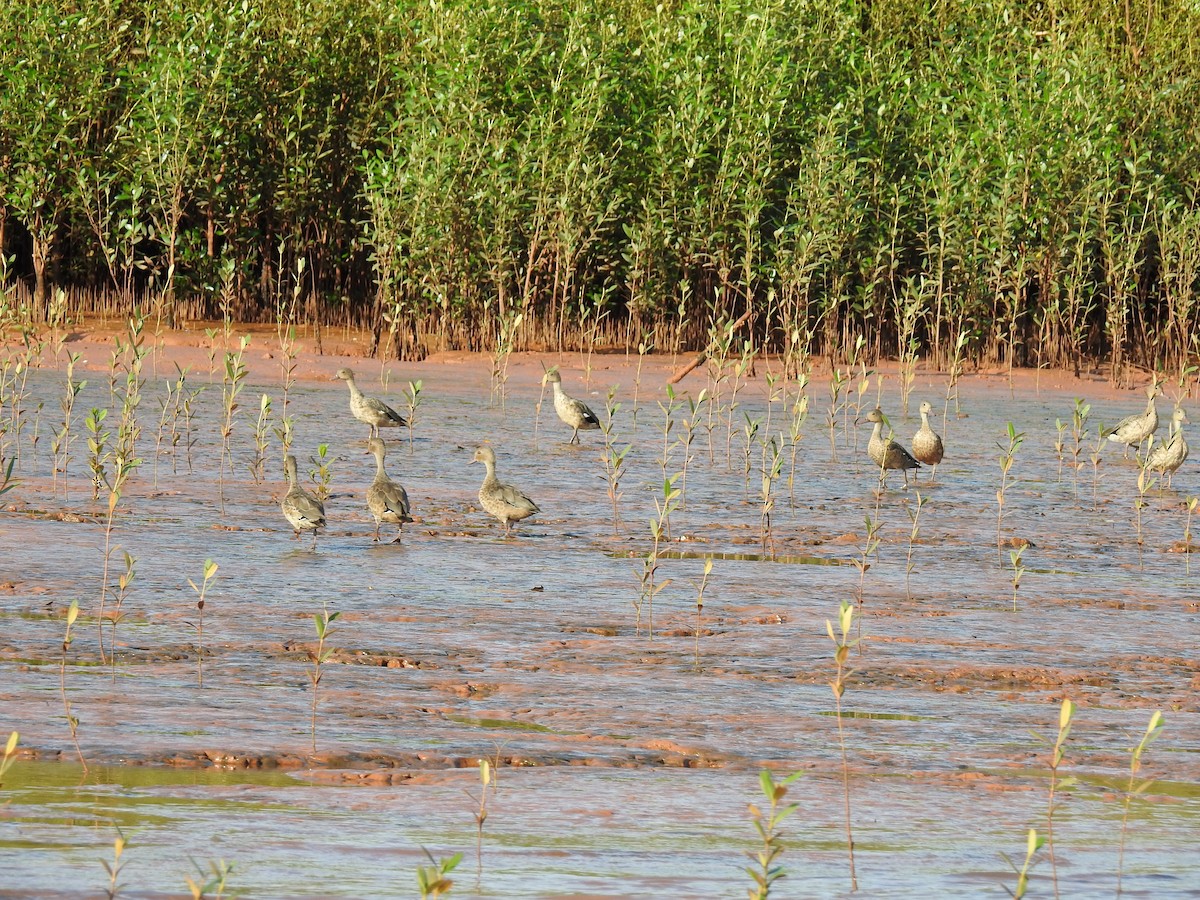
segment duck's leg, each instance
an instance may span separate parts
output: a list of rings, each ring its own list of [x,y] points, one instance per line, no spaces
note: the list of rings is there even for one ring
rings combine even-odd
[[[380,523],[377,519],[376,527],[374,532],[373,541],[378,542],[379,540]]]

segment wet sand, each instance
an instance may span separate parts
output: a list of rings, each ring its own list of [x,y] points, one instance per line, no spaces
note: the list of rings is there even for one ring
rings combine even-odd
[[[489,359],[462,353],[382,366],[327,334],[325,356],[302,352],[289,405],[302,477],[322,442],[333,460],[328,532],[295,541],[277,506],[285,487],[274,435],[262,484],[249,477],[259,396],[269,393],[279,415],[282,355],[271,331],[256,333],[246,353],[247,380],[233,434],[233,471],[218,481],[223,389],[203,332],[172,336],[146,362],[139,469],[121,498],[112,541],[138,560],[116,635],[116,666],[101,665],[96,627],[107,503],[91,501],[83,413],[109,402],[110,340],[82,333],[64,348],[82,356],[69,475],[54,477],[50,444],[66,374],[52,356],[29,374],[17,489],[0,499],[0,540],[13,549],[0,571],[2,731],[21,730],[22,759],[5,780],[0,838],[13,871],[0,896],[78,896],[102,885],[116,824],[132,833],[123,896],[178,896],[192,859],[234,861],[230,884],[255,896],[412,896],[424,846],[437,857],[463,851],[454,896],[741,896],[756,837],[745,804],[758,801],[758,770],[806,773],[788,795],[800,808],[784,825],[786,878],[773,896],[832,896],[847,890],[842,773],[826,621],[858,594],[866,515],[882,541],[862,580],[861,647],[851,654],[844,723],[859,882],[863,896],[998,894],[1015,879],[1000,853],[1021,861],[1028,827],[1046,830],[1048,748],[1064,696],[1079,705],[1062,772],[1080,781],[1060,794],[1054,824],[1058,885],[1067,896],[1112,895],[1131,752],[1156,709],[1168,725],[1143,758],[1150,789],[1131,805],[1122,889],[1131,896],[1197,896],[1193,842],[1200,816],[1200,661],[1196,649],[1200,575],[1180,549],[1188,498],[1200,492],[1194,459],[1145,500],[1140,549],[1135,528],[1136,467],[1109,443],[1094,474],[1095,427],[1144,408],[1144,393],[1055,372],[969,373],[944,421],[945,375],[921,371],[905,418],[894,365],[872,384],[863,411],[880,396],[901,441],[911,440],[920,399],[932,401],[948,458],[906,491],[897,473],[877,495],[878,471],[864,458],[869,427],[852,425],[858,394],[829,437],[827,372],[816,370],[792,484],[790,446],[776,490],[768,553],[761,546],[762,437],[788,431],[789,408],[769,401],[765,361],[739,390],[733,416],[696,430],[682,507],[672,515],[657,578],[671,580],[637,622],[638,577],[663,479],[665,380],[687,360],[616,355],[522,355],[511,359],[503,404],[493,397]],[[404,385],[424,382],[414,429],[388,432],[388,471],[408,488],[416,516],[400,544],[374,543],[364,495],[375,467],[335,370],[352,364],[365,391],[404,409]],[[601,413],[608,390],[617,385],[616,444],[631,444],[615,530],[598,431],[574,448],[538,383],[544,366],[561,365],[566,389]],[[482,471],[470,458],[482,438],[495,445],[501,476],[526,490],[544,510],[506,539],[475,499]],[[154,454],[162,403],[178,362],[196,390],[192,471],[180,449]],[[67,660],[66,687],[91,775],[82,787],[58,684],[65,613],[72,598],[83,610]],[[1069,423],[1076,396],[1091,402],[1090,436],[1077,475],[1055,455],[1056,418]],[[326,603],[336,613],[318,696],[315,752],[311,735],[313,618]],[[997,549],[998,458],[1009,420],[1022,432]],[[477,874],[478,759],[499,765]],[[204,610],[202,689],[194,592],[207,557],[220,564]],[[1030,541],[1013,612],[1011,541]],[[713,389],[703,365],[676,386],[681,397]],[[1032,884],[1049,894],[1052,865],[1044,850]],[[706,555],[715,559],[698,618],[695,601]],[[665,437],[669,446],[685,433],[686,402]],[[664,473],[681,471],[683,449],[671,446]],[[747,422],[760,421],[746,470]],[[918,492],[924,500],[908,564]]]

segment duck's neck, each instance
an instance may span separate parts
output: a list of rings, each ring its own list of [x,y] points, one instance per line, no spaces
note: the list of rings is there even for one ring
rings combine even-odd
[[[377,473],[376,478],[379,479],[386,478],[384,466],[384,454],[380,451],[376,451],[374,454],[377,464]]]
[[[361,397],[362,393],[352,378],[347,380],[347,384],[352,397]]]

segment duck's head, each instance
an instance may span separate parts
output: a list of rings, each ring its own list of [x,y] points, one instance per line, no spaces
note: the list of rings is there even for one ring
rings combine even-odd
[[[556,384],[561,384],[561,375],[557,368],[552,368],[543,375],[543,383]]]
[[[350,368],[342,367],[335,374],[335,378],[346,381],[350,381],[354,379],[354,373]]]
[[[373,454],[381,457],[385,451],[385,446],[382,440],[377,437],[373,437],[368,440],[365,454]]]
[[[927,401],[924,401],[920,404],[919,411],[924,414],[928,414],[932,413],[932,407],[931,403]]]
[[[491,446],[484,445],[477,448],[473,457],[472,462],[482,462],[485,464],[494,464],[496,459],[494,451]]]

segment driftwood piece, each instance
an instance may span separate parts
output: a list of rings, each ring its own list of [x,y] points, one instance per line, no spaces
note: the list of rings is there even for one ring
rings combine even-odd
[[[673,385],[678,383],[691,372],[704,363],[708,357],[712,346],[711,342],[710,345],[690,362],[675,372],[667,383]],[[750,308],[737,320],[727,328],[730,333],[734,332],[749,320],[754,310]]]

